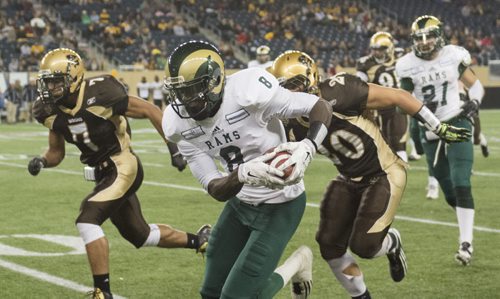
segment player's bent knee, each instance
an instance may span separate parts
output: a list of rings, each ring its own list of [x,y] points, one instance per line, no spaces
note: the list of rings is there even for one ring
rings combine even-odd
[[[261,273],[263,268],[268,260],[267,257],[271,254],[271,250],[270,246],[262,242],[256,241],[252,246],[245,261],[242,266],[242,272],[249,276],[254,277],[258,277]]]
[[[83,240],[85,245],[86,245],[92,242],[105,236],[103,231],[101,227],[97,225],[88,223],[77,223],[76,225],[81,237]]]
[[[365,241],[351,242],[349,247],[353,253],[362,258],[366,259],[370,259],[374,257],[377,254],[381,247],[381,244],[373,243],[375,242],[369,243],[367,243],[366,240]]]
[[[319,245],[322,258],[327,261],[333,259],[338,258],[344,255],[346,251],[346,247],[344,246],[340,246],[329,240],[332,240],[323,236],[318,233],[316,237],[316,240]]]

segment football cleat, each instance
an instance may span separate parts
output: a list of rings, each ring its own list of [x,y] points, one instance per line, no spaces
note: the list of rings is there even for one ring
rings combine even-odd
[[[426,189],[427,189],[426,199],[433,200],[438,199],[439,195],[439,187],[436,185],[429,184]]]
[[[390,228],[388,232],[389,237],[392,239],[392,246],[391,250],[387,253],[388,261],[389,259],[390,273],[392,278],[395,282],[399,282],[403,280],[407,272],[407,266],[406,257],[402,245],[401,238],[400,234],[398,230],[394,228]]]
[[[96,288],[92,291],[89,291],[86,295],[90,297],[88,298],[97,299],[113,299],[113,297],[110,293],[102,291],[101,290],[100,288]]]
[[[421,159],[421,155],[420,155],[416,153],[410,153],[409,157],[408,155],[408,160],[411,161],[417,161]]]
[[[300,267],[293,277],[291,279],[291,295],[293,299],[304,299],[309,297],[311,293],[313,284],[312,279],[312,272],[313,254],[310,248],[303,245],[298,248],[288,259],[300,259]]]
[[[489,156],[489,150],[487,145],[481,145],[481,147],[480,145],[483,157],[485,157],[485,158]]]
[[[212,228],[210,224],[205,224],[198,230],[196,234],[198,237],[198,248],[196,248],[196,253],[199,253],[203,254],[205,253],[208,246],[208,242],[211,232]]]
[[[472,245],[468,242],[462,242],[457,251],[455,255],[455,260],[460,264],[464,266],[466,266],[470,264],[472,258],[472,254],[473,250]]]

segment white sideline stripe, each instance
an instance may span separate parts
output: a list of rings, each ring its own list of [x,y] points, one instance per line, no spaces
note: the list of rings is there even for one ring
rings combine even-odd
[[[484,172],[474,171],[473,169],[473,176],[476,175],[480,176],[493,177],[500,177],[500,173],[496,173]],[[410,171],[411,169],[427,171],[427,167],[417,166],[410,166]]]
[[[25,267],[21,265],[4,260],[0,258],[0,266],[13,271],[53,284],[80,292],[85,293],[93,289],[93,287],[89,287],[75,282],[52,275],[44,272],[29,268]],[[126,299],[126,297],[118,296],[120,295],[113,294],[113,297],[119,299]]]
[[[143,181],[143,184],[152,186],[172,188],[185,190],[192,191],[207,193],[203,188],[186,186],[182,185],[163,183],[151,181]],[[458,225],[454,223],[440,221],[428,219],[417,218],[406,216],[396,216],[396,219],[413,222],[431,224],[454,227],[458,227]],[[496,233],[500,233],[500,229],[497,229],[485,227],[474,226],[474,230],[480,231]],[[61,172],[62,173],[83,175],[79,172],[57,169],[44,169],[43,171]],[[0,165],[4,165],[21,168],[26,168],[26,166],[18,164],[2,162],[0,160]],[[318,208],[320,204],[314,203],[308,203],[305,205],[312,207]],[[499,174],[493,173],[486,173],[490,176],[499,176]],[[420,168],[427,170],[427,168],[423,167],[419,167]],[[415,170],[417,167],[414,167]]]
[[[424,219],[406,216],[402,216],[396,215],[395,218],[399,220],[421,223],[427,224],[438,225],[453,227],[458,227],[458,224],[428,219]],[[495,229],[486,227],[474,226],[474,229],[477,231],[489,232],[494,233],[500,233],[500,229]],[[319,208],[319,204],[313,203],[306,203],[307,206]]]

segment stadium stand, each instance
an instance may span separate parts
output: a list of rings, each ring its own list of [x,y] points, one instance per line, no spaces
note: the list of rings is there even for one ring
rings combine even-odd
[[[360,0],[319,1],[283,0],[264,1],[198,0],[182,1],[178,0],[168,1],[148,0],[144,1],[124,0],[42,0],[38,2],[26,1],[2,0],[1,4],[0,21],[0,70],[6,71],[23,70],[36,70],[39,58],[49,50],[58,47],[68,47],[76,49],[83,55],[89,70],[103,69],[103,63],[88,51],[89,46],[96,48],[114,65],[127,65],[137,69],[163,69],[168,55],[178,44],[191,39],[208,40],[207,35],[199,32],[206,28],[220,38],[215,41],[223,53],[228,68],[244,68],[247,61],[253,58],[255,49],[262,44],[270,45],[272,57],[287,49],[300,49],[312,55],[328,73],[334,73],[336,67],[353,67],[357,58],[367,54],[368,39],[374,32],[382,30],[391,32],[398,42],[398,46],[409,48],[409,26],[416,16],[424,14],[436,14],[445,23],[445,32],[449,42],[465,46],[471,53],[476,64],[487,65],[490,60],[500,59],[500,14],[495,8],[499,1],[493,0],[470,1],[430,0],[419,1],[403,0],[382,0],[378,1]],[[243,52],[243,57],[236,55]]]

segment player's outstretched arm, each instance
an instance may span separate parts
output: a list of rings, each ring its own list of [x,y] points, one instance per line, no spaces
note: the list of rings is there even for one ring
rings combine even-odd
[[[164,136],[162,126],[161,124],[162,120],[162,113],[160,109],[156,106],[149,102],[138,97],[129,95],[128,105],[126,115],[128,117],[140,119],[148,118],[151,122],[162,138],[167,142]]]
[[[373,109],[378,109],[392,106],[396,106],[405,112],[418,120],[442,139],[447,142],[458,142],[467,141],[471,135],[469,130],[462,128],[458,128],[447,124],[441,123],[437,117],[432,113],[430,109],[408,92],[403,90],[384,87],[373,84],[369,84],[369,90],[367,104],[366,108]]]
[[[180,154],[175,144],[169,142],[165,139],[162,127],[162,119],[163,115],[160,109],[155,105],[147,101],[137,97],[129,95],[129,99],[128,104],[126,115],[128,117],[141,119],[148,118],[168,146],[171,158],[171,164],[180,171],[184,170],[186,166],[186,163],[183,158]]]
[[[49,143],[49,147],[45,153],[41,156],[35,157],[29,162],[28,166],[28,170],[31,175],[36,176],[40,172],[42,168],[49,167],[55,167],[61,163],[65,156],[65,142],[63,136],[51,130],[50,129],[48,139]]]

